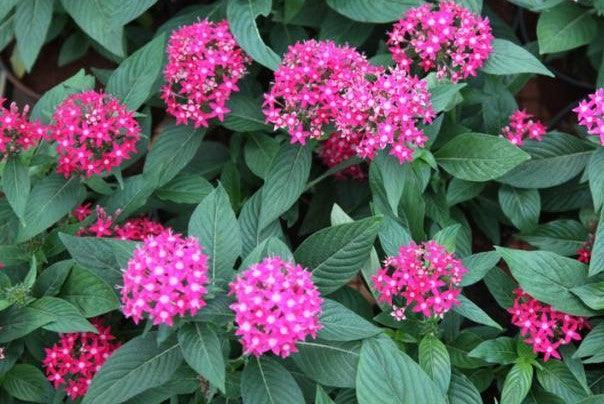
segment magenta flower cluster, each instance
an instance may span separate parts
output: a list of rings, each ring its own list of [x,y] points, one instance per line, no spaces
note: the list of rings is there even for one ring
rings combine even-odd
[[[78,236],[111,237],[118,238],[122,240],[143,241],[150,236],[157,236],[170,229],[165,227],[161,224],[147,217],[142,216],[128,219],[122,224],[117,224],[114,217],[108,216],[103,208],[97,206],[97,216],[94,222],[88,226],[81,228],[77,233]],[[92,212],[89,203],[78,207],[71,213],[79,221],[85,220]]]
[[[398,69],[383,72],[373,81],[365,81],[346,90],[344,95],[340,112],[336,119],[336,125],[339,136],[348,139],[359,138],[358,142],[354,143],[356,154],[365,159],[373,159],[378,151],[390,146],[390,154],[394,155],[402,163],[413,160],[413,153],[415,149],[424,147],[428,137],[417,126],[419,122],[430,123],[435,115],[430,102],[430,95],[426,87],[427,83]]]
[[[413,312],[421,313],[426,317],[441,317],[455,305],[459,304],[458,297],[461,292],[460,283],[463,276],[467,271],[463,264],[443,247],[434,241],[428,241],[418,245],[413,242],[408,245],[400,247],[398,255],[385,259],[385,266],[378,271],[372,278],[375,288],[379,293],[379,300],[392,305],[393,309],[392,316],[399,321],[405,319],[405,310],[411,307]]]
[[[0,158],[26,150],[31,148],[37,146],[41,139],[45,137],[46,133],[46,128],[37,122],[29,122],[27,115],[30,107],[25,106],[21,112],[13,101],[8,108],[0,106]],[[4,104],[5,99],[0,96],[0,105]]]
[[[534,119],[533,115],[523,110],[516,110],[509,118],[509,122],[501,131],[501,135],[508,139],[513,144],[521,146],[526,138],[541,141],[546,131],[546,127],[538,120]]]
[[[321,327],[319,322],[322,300],[316,287],[312,282],[311,273],[299,265],[285,261],[278,257],[272,257],[252,265],[230,284],[230,294],[235,296],[236,302],[230,306],[236,315],[235,320],[238,328],[236,332],[246,353],[258,356],[270,351],[282,357],[286,357],[297,351],[296,344],[310,335],[314,338]]]
[[[128,159],[135,153],[141,130],[132,113],[114,97],[110,95],[91,90],[71,95],[58,106],[53,115],[52,135],[56,143],[56,148],[59,156],[57,171],[67,177],[78,175],[85,177],[108,172]]]
[[[349,159],[356,155],[355,146],[358,142],[358,135],[354,133],[346,138],[333,134],[323,142],[318,152],[321,161],[327,168],[332,168]],[[365,172],[360,164],[354,164],[336,173],[335,177],[340,180],[351,178],[357,180],[362,180],[367,177]]]
[[[493,37],[488,18],[483,18],[452,1],[448,0],[435,4],[427,3],[419,7],[409,9],[403,18],[396,23],[389,35],[388,44],[394,60],[400,69],[410,72],[414,63],[418,63],[424,71],[436,71],[437,77],[442,78],[448,77],[454,82],[476,75],[478,70],[487,60],[492,50]]]
[[[578,118],[579,124],[585,127],[590,135],[594,135],[599,137],[601,145],[604,145],[604,88],[599,88],[594,93],[589,95],[587,99],[581,101],[577,107],[573,111],[577,114]]]
[[[50,348],[45,348],[45,356],[42,362],[48,379],[56,389],[64,384],[68,396],[73,400],[85,395],[94,376],[98,372],[105,361],[120,345],[112,334],[109,326],[105,327],[98,318],[91,321],[97,330],[97,333],[90,332],[80,333],[70,333],[62,334],[59,341]]]
[[[349,46],[339,46],[331,41],[310,40],[291,45],[284,55],[282,61],[274,75],[274,81],[268,93],[264,95],[263,111],[267,122],[274,125],[275,129],[284,128],[290,133],[292,143],[305,144],[308,139],[321,139],[326,133],[326,129],[335,122],[336,116],[342,112],[342,95],[348,88],[357,86],[369,75],[378,75],[382,69],[370,64],[365,57]]]
[[[559,347],[570,343],[574,340],[581,340],[580,332],[590,328],[588,321],[582,317],[571,315],[554,310],[551,306],[538,301],[519,288],[514,291],[516,297],[512,307],[507,310],[512,314],[512,323],[520,329],[526,343],[532,345],[534,353],[542,353],[546,362],[551,356],[560,360]]]
[[[167,106],[167,111],[175,117],[177,123],[187,124],[190,120],[196,127],[207,126],[210,119],[218,118],[221,122],[229,111],[226,104],[232,93],[238,91],[237,83],[246,74],[246,65],[252,61],[237,44],[229,30],[228,22],[224,21],[216,23],[206,20],[190,25],[184,26],[172,33],[167,47],[168,59],[164,74],[165,80],[161,95]]]
[[[146,313],[155,325],[162,324],[173,326],[174,318],[184,316],[188,313],[194,315],[207,304],[204,299],[207,291],[206,286],[208,282],[208,257],[202,251],[197,239],[193,237],[184,238],[180,235],[167,231],[157,236],[150,236],[146,238],[141,246],[136,249],[123,274],[123,287],[121,291],[122,311],[126,317],[131,317],[137,324]]]

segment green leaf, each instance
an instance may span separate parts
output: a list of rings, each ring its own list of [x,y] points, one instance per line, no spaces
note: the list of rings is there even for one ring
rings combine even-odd
[[[298,199],[304,190],[309,176],[312,157],[311,149],[308,147],[285,143],[281,148],[275,157],[274,161],[265,178],[265,182],[261,189],[261,199],[260,210],[258,218],[258,226],[260,230],[265,228],[289,209]]]
[[[604,310],[604,282],[597,282],[595,283],[590,283],[573,288],[571,291],[581,299],[586,305],[595,310]]]
[[[456,241],[459,232],[461,228],[461,224],[453,224],[437,232],[432,238],[436,242],[444,247],[450,252],[455,252],[456,248]]]
[[[420,5],[423,1],[419,0],[327,0],[327,4],[333,9],[343,15],[355,21],[375,23],[384,23],[396,21],[410,8]]]
[[[551,305],[557,310],[570,314],[582,316],[590,316],[595,313],[586,306],[570,290],[586,283],[586,277],[585,265],[575,260],[544,251],[525,251],[496,247],[496,249],[508,265],[513,276],[519,283],[522,289],[537,300]]]
[[[247,132],[267,130],[272,130],[271,126],[266,125],[260,102],[257,100],[247,96],[239,94],[235,94],[230,99],[228,103],[228,109],[231,111],[226,115],[222,125],[228,129],[238,132]]]
[[[458,178],[453,177],[447,189],[446,197],[448,206],[452,206],[465,201],[470,200],[477,196],[481,194],[486,184],[479,182],[475,182],[462,180]]]
[[[225,365],[221,346],[221,342],[218,336],[207,324],[197,323],[187,323],[178,331],[178,339],[183,356],[185,360],[193,369],[218,388],[224,393],[225,391]]]
[[[353,222],[330,227],[321,230],[308,237],[298,248],[294,254],[297,262],[310,269],[313,273],[313,278],[316,285],[324,294],[328,294],[338,289],[351,279],[360,269],[367,260],[381,222],[381,218],[376,216]]]
[[[83,57],[87,53],[90,44],[87,38],[83,33],[79,32],[75,32],[68,37],[63,43],[60,50],[57,64],[62,67],[79,59]]]
[[[335,403],[329,396],[320,386],[321,385],[317,385],[316,390],[315,400],[314,403],[317,404],[335,404]]]
[[[588,237],[586,228],[578,221],[569,219],[561,219],[539,225],[534,231],[520,235],[521,239],[542,250],[554,252],[560,255],[569,256],[574,256],[579,248],[580,248]]]
[[[485,341],[481,343],[468,354],[473,357],[482,359],[490,363],[495,363],[503,365],[514,363],[518,356],[516,348],[516,342],[513,338],[507,337],[501,337],[494,339]]]
[[[455,177],[470,181],[486,181],[500,177],[524,161],[528,160],[530,156],[503,138],[477,133],[465,133],[457,136],[438,150],[435,154],[438,164]]]
[[[165,57],[165,47],[166,39],[165,35],[159,35],[149,42],[126,59],[113,72],[109,78],[106,87],[106,91],[114,95],[127,105],[130,110],[136,111],[152,94],[156,83],[161,74]]]
[[[587,169],[589,180],[589,184],[595,209],[598,212],[604,203],[604,178],[601,174],[604,170],[604,148],[600,147],[593,152],[588,164]]]
[[[115,285],[121,282],[122,276],[122,269],[125,268],[127,261],[131,258],[136,245],[134,242],[115,239],[111,239],[91,237],[76,237],[60,232],[59,237],[74,260],[80,265],[89,270],[104,280],[110,285]]]
[[[143,172],[144,178],[158,187],[166,184],[171,180],[192,160],[201,144],[205,132],[202,130],[197,130],[186,126],[169,125],[158,138],[156,138],[146,159]]]
[[[17,4],[22,0],[6,0],[0,3],[0,20],[2,20],[12,11],[16,4]]]
[[[47,296],[54,296],[58,294],[62,286],[70,273],[71,269],[74,265],[73,261],[69,260],[60,261],[53,264],[43,270],[36,280],[31,293],[38,297]]]
[[[264,179],[266,175],[269,171],[280,148],[278,141],[267,135],[260,133],[250,133],[244,148],[244,156],[246,164],[255,175]]]
[[[54,297],[47,296],[33,302],[30,307],[45,313],[49,316],[53,316],[57,319],[43,326],[44,329],[60,333],[89,332],[97,332],[96,328],[86,320],[75,306],[65,300]]]
[[[121,403],[148,389],[162,384],[168,381],[182,362],[182,355],[178,344],[174,338],[169,338],[165,343],[157,345],[157,332],[152,332],[133,338],[113,353],[94,377],[87,393],[82,402],[84,404],[116,404]]]
[[[590,262],[589,267],[589,276],[593,276],[600,273],[604,271],[604,209],[602,209],[600,215],[598,226],[596,231],[594,243],[592,249],[592,253]]]
[[[361,344],[361,341],[341,342],[316,340],[307,342],[298,342],[297,347],[299,352],[293,355],[292,358],[296,365],[311,379],[322,385],[345,388],[354,388]]]
[[[488,272],[484,277],[484,281],[489,291],[501,308],[506,309],[512,306],[515,297],[513,292],[518,286],[514,279],[506,272],[497,267],[495,267]]]
[[[592,153],[593,147],[576,137],[565,133],[554,132],[546,134],[543,141],[527,140],[522,149],[531,155],[531,159],[518,166],[503,177],[498,179],[498,181],[520,188],[547,188],[562,184],[577,176],[584,168]]]
[[[62,298],[76,306],[87,318],[101,315],[119,308],[120,304],[119,300],[113,287],[100,277],[88,270],[79,266],[75,266],[71,271],[59,293]],[[48,270],[47,268],[43,274]]]
[[[278,219],[264,229],[259,227],[258,221],[261,208],[262,187],[246,201],[242,207],[238,220],[241,232],[242,242],[242,257],[247,255],[265,240],[272,237],[279,238],[283,238],[283,233]]]
[[[256,61],[272,70],[276,70],[281,61],[279,56],[263,42],[255,20],[260,15],[267,17],[271,11],[272,5],[272,0],[228,0],[227,15],[230,30],[233,34],[237,43],[242,47],[244,51]]]
[[[18,156],[10,156],[7,160],[2,176],[2,189],[11,207],[17,216],[22,220],[23,220],[30,189],[30,184],[29,169],[21,161]]]
[[[380,240],[380,243],[385,253],[389,256],[393,256],[398,255],[400,247],[410,244],[413,241],[407,229],[395,219],[389,216],[385,216],[382,226],[380,227],[378,235]]]
[[[44,94],[32,109],[31,118],[33,120],[40,120],[42,123],[46,124],[50,123],[52,115],[57,106],[66,98],[70,95],[87,90],[93,89],[95,84],[95,80],[93,76],[85,74],[85,70],[81,69],[74,75],[68,79],[52,88]]]
[[[30,72],[43,45],[51,22],[53,10],[53,0],[29,0],[27,1],[20,1],[17,5],[14,20],[14,27],[17,44],[17,50],[25,67],[26,71]]]
[[[473,383],[464,375],[460,373],[453,373],[451,379],[449,390],[447,396],[450,404],[482,404],[483,402],[480,393]]]
[[[301,390],[293,377],[286,369],[273,359],[267,357],[263,358],[251,358],[241,374],[241,397],[244,404],[279,404],[283,403],[296,404],[304,404],[304,399]]]
[[[469,286],[479,281],[499,262],[500,258],[499,254],[495,251],[489,251],[487,252],[482,252],[463,258],[462,262],[464,266],[468,271],[463,277],[461,282],[461,286]]]
[[[432,335],[426,335],[421,341],[419,345],[419,365],[434,382],[444,396],[447,392],[451,379],[451,364],[448,352],[444,344],[439,339]]]
[[[459,314],[479,324],[483,324],[500,330],[504,330],[501,326],[489,317],[483,310],[470,300],[463,295],[459,295],[458,299],[461,305],[457,306],[454,306],[454,311]]]
[[[482,69],[486,73],[497,75],[507,75],[523,73],[533,73],[540,74],[554,78],[554,74],[548,69],[535,57],[528,51],[522,47],[504,39],[495,38],[492,43],[493,49],[491,54]]]
[[[584,363],[599,363],[604,362],[604,357],[603,353],[604,349],[604,323],[600,323],[593,328],[587,335],[581,343],[581,344],[573,356],[575,358],[581,358]]]
[[[0,343],[5,343],[24,336],[37,329],[57,319],[53,316],[31,307],[13,307],[0,311],[0,329],[3,331],[0,334]]]
[[[504,381],[501,399],[502,404],[521,404],[528,393],[532,384],[533,374],[533,369],[531,364],[524,361],[520,361],[513,366],[508,373]]]
[[[50,227],[70,212],[84,197],[84,189],[77,178],[72,178],[68,180],[55,174],[51,175],[43,179],[34,186],[30,194],[26,204],[24,217],[18,233],[17,242],[23,242],[28,240]]]
[[[559,52],[572,49],[587,44],[596,36],[597,30],[597,22],[591,15],[590,9],[568,2],[564,3],[542,13],[540,15],[537,25],[537,37],[539,45],[539,52],[542,54]]]
[[[359,404],[372,404],[378,402],[382,404],[417,403],[444,403],[444,396],[438,392],[438,387],[422,369],[406,354],[400,351],[390,339],[384,338],[377,339],[373,338],[364,341],[361,351],[357,373],[356,391]]]
[[[338,44],[346,44],[358,47],[362,45],[369,37],[374,27],[374,25],[357,22],[343,16],[332,10],[329,10],[325,16],[321,25],[321,28],[318,39],[321,40],[331,40]]]
[[[324,340],[335,341],[350,341],[364,339],[373,336],[382,332],[382,330],[372,324],[354,312],[350,310],[343,305],[331,299],[324,299],[320,321],[323,327],[318,333],[318,337]]]
[[[107,197],[102,199],[99,204],[104,207],[107,214],[112,214],[119,211],[121,216],[128,217],[137,210],[144,206],[148,199],[152,194],[155,189],[156,184],[151,181],[145,176],[140,174],[129,177],[124,180],[123,189],[117,191]]]
[[[3,376],[2,387],[11,395],[15,398],[28,402],[49,403],[53,401],[54,390],[42,372],[34,366],[27,364],[17,364]]]
[[[211,185],[203,176],[181,173],[176,177],[156,191],[157,197],[163,200],[179,203],[188,204],[198,204],[215,189]]]
[[[561,397],[566,402],[576,402],[586,397],[586,392],[574,376],[563,362],[551,360],[541,364],[536,370],[537,378],[544,389]]]
[[[539,192],[533,189],[525,189],[515,188],[504,184],[499,189],[499,202],[504,213],[516,227],[523,231],[529,231],[533,229],[537,226],[539,219],[541,202]]]
[[[466,87],[466,83],[453,83],[447,80],[441,80],[437,79],[435,74],[430,74],[427,78],[431,101],[434,112],[450,111],[456,105],[460,103],[462,99],[460,93],[463,88]]]
[[[294,260],[293,255],[289,249],[289,247],[280,240],[274,237],[270,237],[263,241],[244,259],[239,267],[241,269],[245,269],[251,266],[251,265],[259,262],[266,257],[273,256],[279,256],[285,260],[292,261]]]
[[[223,187],[219,184],[217,188],[200,203],[191,215],[189,223],[189,235],[197,237],[204,250],[209,256],[209,274],[212,283],[223,285],[232,279],[234,265],[241,252],[241,239],[239,227],[235,214],[231,206],[229,198]]]

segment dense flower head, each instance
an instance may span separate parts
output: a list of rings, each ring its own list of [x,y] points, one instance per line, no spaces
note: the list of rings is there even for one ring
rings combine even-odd
[[[156,236],[150,236],[146,238],[141,246],[136,249],[123,274],[123,287],[121,291],[122,311],[126,317],[132,317],[135,323],[139,322],[146,312],[155,325],[162,324],[172,325],[175,316],[195,315],[207,303],[203,300],[207,291],[206,286],[208,282],[208,257],[203,253],[198,241],[195,237],[184,238],[180,235],[168,230]]]
[[[534,119],[533,115],[523,110],[518,110],[510,115],[508,125],[502,128],[501,135],[508,139],[511,143],[519,146],[523,144],[524,139],[527,138],[541,141],[546,131],[545,125],[539,121]]]
[[[142,241],[150,236],[156,236],[169,229],[147,217],[137,217],[128,219],[121,225],[116,222],[115,217],[109,216],[102,207],[97,206],[96,210],[97,216],[94,222],[88,226],[81,228],[77,233],[78,236],[111,237],[123,240]],[[85,220],[91,213],[90,204],[82,205],[74,210],[73,214],[80,221]]]
[[[318,290],[311,278],[311,273],[295,263],[285,261],[279,257],[271,257],[252,265],[230,284],[230,294],[235,295],[236,302],[229,307],[236,313],[235,321],[237,325],[236,335],[241,336],[241,343],[246,353],[258,356],[270,351],[282,357],[286,357],[297,351],[296,343],[304,340],[309,334],[314,338],[321,327],[319,322],[322,300]]]
[[[71,333],[61,334],[59,342],[49,348],[45,348],[45,357],[42,362],[48,379],[56,389],[63,385],[69,397],[73,400],[79,397],[84,396],[94,376],[100,369],[106,360],[120,345],[112,334],[109,326],[105,327],[97,318],[92,321],[98,332]]]
[[[0,158],[23,151],[36,146],[42,138],[46,135],[44,126],[37,122],[29,122],[27,115],[29,111],[29,107],[25,106],[21,112],[14,102],[7,108],[0,106]],[[5,99],[0,96],[0,105],[4,104]]]
[[[230,31],[227,21],[213,22],[206,20],[184,26],[173,32],[169,40],[167,49],[168,61],[164,72],[165,84],[160,95],[167,105],[167,111],[175,117],[177,123],[187,124],[190,120],[196,127],[207,126],[210,119],[218,118],[221,122],[229,111],[226,104],[232,93],[238,91],[237,83],[246,73],[246,65],[252,61],[237,44]]]
[[[355,146],[358,142],[358,136],[353,134],[347,138],[342,137],[335,134],[333,134],[323,142],[319,150],[319,156],[323,164],[329,168],[335,167],[341,163],[355,156],[356,152]],[[360,164],[354,164],[338,172],[334,175],[337,179],[344,180],[342,179],[351,178],[357,180],[362,180],[367,177],[365,172]]]
[[[111,171],[112,168],[117,167],[135,153],[141,130],[131,111],[111,95],[91,90],[71,95],[57,107],[53,115],[54,124],[52,128],[54,139],[59,157],[57,171],[67,177],[74,175],[80,175],[86,177]]]
[[[405,310],[409,308],[428,317],[441,317],[455,305],[459,304],[458,297],[461,292],[460,283],[463,276],[467,271],[463,264],[443,247],[434,241],[427,241],[418,245],[413,242],[408,245],[399,247],[399,255],[385,259],[385,266],[379,270],[372,278],[375,288],[379,293],[379,300],[392,305],[393,309],[392,316],[399,320],[405,319]]]
[[[526,343],[532,345],[534,353],[543,353],[545,362],[551,357],[560,359],[560,355],[557,350],[562,345],[568,344],[575,340],[581,340],[580,331],[591,328],[588,321],[582,317],[571,315],[554,310],[551,306],[538,301],[519,288],[514,291],[516,297],[512,307],[507,310],[512,314],[512,323],[520,329]]]
[[[594,93],[589,95],[587,99],[582,100],[577,107],[573,110],[577,115],[579,124],[585,127],[588,133],[592,135],[599,136],[600,142],[604,146],[604,88],[599,88]]]
[[[340,136],[353,143],[357,155],[365,159],[373,159],[378,151],[390,146],[390,153],[399,159],[401,164],[414,159],[414,150],[424,146],[428,139],[418,127],[419,122],[429,123],[434,118],[435,114],[432,108],[426,82],[399,69],[393,69],[377,76],[375,80],[367,80],[363,83],[346,89],[340,111],[336,119],[336,126],[339,132]]]
[[[478,70],[487,60],[492,50],[493,37],[488,19],[475,14],[452,1],[448,0],[435,4],[427,3],[419,7],[409,9],[402,19],[395,23],[392,30],[389,34],[388,44],[394,60],[401,69],[410,71],[414,62],[418,62],[425,72],[435,71],[439,78],[448,77],[454,82],[476,75]]]
[[[274,75],[274,81],[265,97],[263,111],[267,122],[273,124],[275,128],[285,128],[291,136],[291,142],[305,144],[309,138],[318,139],[324,135],[328,126],[333,125],[336,114],[340,113],[343,92],[360,81],[365,80],[365,76],[377,74],[383,69],[370,65],[366,58],[351,47],[336,44],[331,41],[308,40],[291,45],[284,55],[282,61]]]

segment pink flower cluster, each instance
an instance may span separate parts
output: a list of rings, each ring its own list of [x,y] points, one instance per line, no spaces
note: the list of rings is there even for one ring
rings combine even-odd
[[[589,95],[587,99],[581,101],[577,107],[573,111],[577,114],[580,125],[584,126],[589,134],[599,136],[600,142],[604,146],[604,88],[599,88],[594,93]]]
[[[0,97],[0,157],[4,157],[36,146],[42,138],[46,135],[44,126],[36,122],[30,122],[27,117],[29,107],[25,106],[21,113],[17,106],[13,101],[8,108],[1,106],[5,102],[4,98]]]
[[[59,342],[49,348],[45,348],[45,357],[42,363],[48,378],[55,388],[66,384],[65,390],[72,400],[85,395],[94,376],[100,369],[106,360],[120,345],[112,334],[109,326],[104,327],[99,320],[91,320],[99,334],[90,332],[82,333],[72,333],[62,334]]]
[[[118,238],[122,240],[141,241],[150,236],[156,236],[169,229],[160,224],[147,217],[137,217],[126,220],[122,226],[115,223],[115,218],[107,215],[103,208],[97,206],[97,217],[95,222],[89,226],[80,229],[77,233],[78,236],[111,237]],[[91,213],[90,204],[86,204],[78,207],[71,213],[80,221],[86,219]]]
[[[463,276],[467,271],[460,261],[435,241],[428,241],[419,245],[414,243],[400,247],[398,255],[386,259],[384,268],[380,269],[372,278],[375,288],[379,293],[379,300],[393,305],[392,316],[399,320],[405,319],[405,310],[412,306],[413,312],[420,312],[427,317],[441,317],[455,305],[459,304],[458,297],[462,291],[459,285]]]
[[[523,110],[516,110],[509,118],[509,122],[501,131],[501,135],[508,139],[513,144],[518,146],[522,145],[525,138],[534,139],[541,141],[546,132],[546,128],[539,120],[533,120],[533,115]]]
[[[414,149],[423,147],[428,139],[417,126],[419,120],[429,124],[435,115],[430,102],[430,95],[427,89],[426,82],[399,69],[395,69],[378,75],[375,81],[365,81],[346,90],[343,99],[340,112],[336,119],[336,126],[341,137],[353,141],[356,153],[362,158],[373,159],[377,151],[382,150],[390,145],[390,153],[399,159],[401,164],[413,160]]]
[[[535,353],[543,353],[545,362],[551,357],[561,359],[558,350],[559,346],[568,344],[575,340],[581,340],[580,331],[591,328],[586,318],[571,315],[554,310],[550,305],[542,304],[519,288],[514,291],[516,297],[512,307],[507,310],[512,314],[512,323],[521,329],[521,335],[525,336],[525,343],[531,344]]]
[[[208,121],[216,116],[221,122],[229,111],[226,105],[232,93],[238,91],[237,82],[246,74],[246,65],[252,61],[239,47],[230,32],[227,20],[216,23],[205,20],[191,25],[184,26],[172,33],[167,47],[168,59],[164,74],[166,83],[163,87],[161,96],[167,105],[167,111],[176,118],[176,122],[186,124],[190,119],[196,127],[208,125]]]
[[[316,139],[323,137],[328,126],[333,125],[336,115],[342,111],[342,95],[348,88],[356,86],[358,82],[365,80],[365,76],[378,74],[382,69],[370,65],[366,58],[351,47],[337,45],[331,41],[309,40],[291,45],[284,55],[281,63],[274,75],[274,81],[268,93],[264,95],[263,111],[267,122],[273,124],[276,128],[285,128],[290,133],[292,143],[305,144],[309,138]]]
[[[123,285],[121,296],[123,307],[122,311],[126,317],[132,317],[137,324],[146,312],[155,325],[162,324],[173,325],[173,319],[177,316],[185,316],[187,312],[194,316],[205,304],[204,297],[207,291],[206,286],[208,282],[208,257],[202,251],[197,239],[193,237],[184,238],[180,235],[167,231],[157,236],[151,236],[145,239],[142,245],[135,250],[133,256],[129,261],[123,275]]]
[[[389,35],[388,44],[394,60],[400,68],[406,71],[410,71],[414,62],[418,62],[425,72],[436,71],[438,78],[448,77],[454,82],[476,75],[478,70],[487,60],[492,50],[493,37],[488,19],[474,14],[467,9],[452,1],[448,0],[435,4],[427,3],[419,7],[409,9],[403,18],[396,23]]]
[[[230,308],[236,313],[235,321],[238,327],[236,333],[240,338],[245,352],[258,356],[269,351],[284,358],[297,351],[296,343],[304,340],[309,334],[314,338],[321,327],[319,322],[322,300],[316,287],[312,282],[311,273],[299,265],[285,261],[278,257],[272,257],[251,266],[236,278],[230,285],[230,294],[235,295],[236,301]]]
[[[118,166],[136,152],[136,145],[140,137],[140,128],[132,113],[113,96],[90,90],[80,93],[71,95],[58,106],[53,115],[53,135],[59,157],[57,171],[67,177],[74,175],[81,175],[87,177],[109,171],[113,168]]]
[[[323,164],[328,168],[332,168],[349,159],[356,155],[355,144],[359,142],[356,141],[356,137],[349,136],[347,139],[336,134],[332,134],[321,146],[319,150],[319,156]],[[361,165],[357,164],[348,167],[335,174],[335,178],[342,180],[348,177],[359,181],[366,178],[366,174]]]
[[[426,83],[400,69],[387,70],[369,64],[366,58],[350,47],[336,45],[332,42],[310,40],[290,46],[275,74],[275,81],[266,95],[263,108],[267,122],[278,128],[286,128],[290,134],[292,143],[304,143],[309,139],[322,139],[328,129],[335,129],[320,154],[326,165],[333,166],[356,154],[362,158],[372,159],[378,150],[391,146],[391,152],[401,163],[413,160],[413,151],[419,147],[423,147],[427,139],[417,125],[421,121],[429,123],[435,115],[431,105]],[[355,167],[348,171],[354,176],[360,176],[359,169]]]

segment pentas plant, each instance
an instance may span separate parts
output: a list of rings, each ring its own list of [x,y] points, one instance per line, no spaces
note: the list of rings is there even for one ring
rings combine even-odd
[[[59,105],[53,114],[52,138],[56,143],[56,148],[58,155],[57,172],[67,177],[78,175],[86,177],[108,172],[130,158],[136,151],[136,145],[140,138],[140,128],[132,113],[117,99],[111,95],[91,90],[69,96]]]
[[[28,118],[29,106],[26,105],[21,112],[15,103],[11,103],[9,108],[1,107],[0,110],[0,156],[4,157],[24,151],[36,146],[46,135],[47,129],[42,125],[36,122],[30,122]],[[5,99],[0,97],[0,104],[5,104]]]
[[[419,312],[426,317],[442,317],[455,305],[459,305],[458,297],[461,292],[460,284],[463,276],[467,271],[461,262],[435,241],[429,241],[418,245],[414,243],[400,247],[398,256],[388,257],[385,261],[385,267],[381,269],[372,278],[375,288],[379,294],[379,299],[392,305],[392,316],[398,321],[406,319],[405,312],[409,307],[413,312]]]
[[[284,261],[279,257],[272,257],[262,261],[249,267],[230,284],[230,293],[235,296],[236,302],[230,306],[236,315],[235,320],[237,327],[236,335],[240,336],[244,351],[259,357],[269,351],[284,358],[297,351],[296,342],[305,340],[308,335],[315,338],[321,327],[319,320],[322,300],[318,290],[312,281],[310,272],[295,263]]]
[[[170,37],[167,50],[168,60],[164,73],[165,84],[162,88],[162,98],[166,104],[168,112],[176,118],[176,122],[185,124],[191,121],[195,127],[207,126],[212,118],[218,118],[221,122],[229,111],[226,104],[232,93],[239,90],[237,83],[245,75],[250,59],[237,44],[230,31],[226,20],[216,23],[206,20],[190,25],[184,26],[174,31]]]
[[[575,340],[581,340],[580,332],[590,328],[589,322],[585,318],[571,315],[554,310],[550,305],[541,303],[520,289],[515,289],[515,297],[513,306],[508,310],[512,315],[512,323],[521,329],[521,333],[525,338],[525,342],[531,345],[535,353],[542,353],[545,361],[552,357],[560,359],[561,357],[558,351],[560,346],[568,344]]]
[[[509,118],[509,123],[501,129],[501,135],[508,139],[513,144],[521,146],[526,138],[540,141],[543,140],[543,136],[546,132],[546,127],[539,121],[533,119],[533,115],[522,110],[517,110]]]
[[[143,2],[35,1],[5,1],[0,8],[0,59],[8,71],[0,111],[0,402],[77,403],[360,403],[602,403],[604,231],[603,65],[601,35],[604,9],[599,1],[376,1],[362,0]]]

